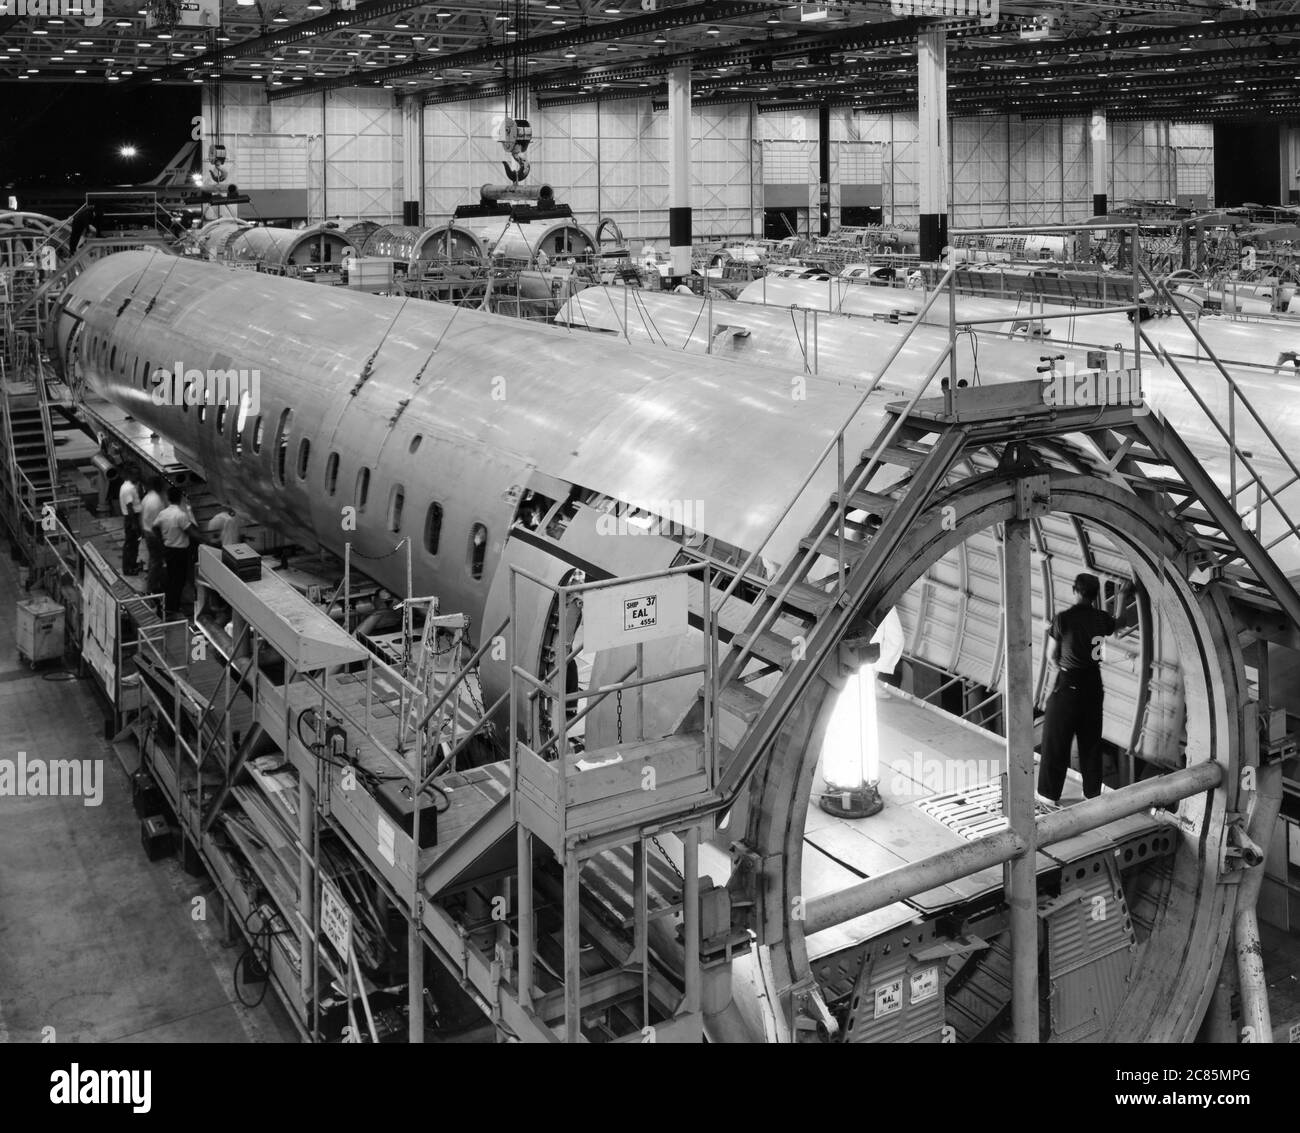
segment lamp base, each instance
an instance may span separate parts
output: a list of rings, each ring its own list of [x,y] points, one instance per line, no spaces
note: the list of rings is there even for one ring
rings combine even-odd
[[[857,819],[873,816],[883,809],[884,803],[875,784],[869,783],[858,787],[840,789],[832,788],[829,784],[819,800],[819,807],[827,813],[840,818]]]

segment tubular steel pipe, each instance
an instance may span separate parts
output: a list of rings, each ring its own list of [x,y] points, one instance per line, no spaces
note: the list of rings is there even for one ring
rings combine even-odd
[[[1241,1032],[1251,1043],[1267,1043],[1272,1041],[1272,1023],[1263,963],[1256,907],[1266,867],[1262,863],[1247,869],[1239,885],[1233,927],[1241,1006]],[[1280,809],[1282,790],[1281,764],[1256,769],[1258,788],[1257,803],[1249,824],[1249,837],[1259,845],[1267,848]]]
[[[1003,809],[1008,825],[1025,848],[1004,867],[1004,890],[1009,907],[1012,966],[1012,1020],[1015,1043],[1039,1042],[1038,931],[1034,804],[1034,727],[1032,693],[1032,638],[1030,520],[1018,518],[1005,524],[1003,600],[1005,615],[1005,687],[1012,692],[1006,699],[1007,765]]]
[[[1009,830],[1004,830],[922,860],[908,864],[807,902],[804,930],[808,936],[957,879],[1010,860],[1025,850],[1025,841]],[[1039,849],[1155,806],[1163,806],[1220,786],[1224,769],[1217,763],[1207,761],[1166,775],[1143,781],[1037,818],[1035,843]]]

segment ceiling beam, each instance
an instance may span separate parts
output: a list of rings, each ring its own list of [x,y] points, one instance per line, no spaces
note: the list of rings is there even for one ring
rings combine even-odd
[[[627,19],[614,19],[528,39],[524,42],[506,42],[418,60],[370,72],[355,71],[347,75],[305,83],[290,90],[268,92],[269,100],[346,87],[371,86],[446,70],[473,67],[526,54],[538,54],[742,16],[760,14],[783,4],[778,0],[704,0],[643,13]]]

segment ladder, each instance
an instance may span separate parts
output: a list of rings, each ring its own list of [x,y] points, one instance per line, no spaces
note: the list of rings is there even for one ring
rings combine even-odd
[[[118,252],[153,248],[163,252],[168,251],[159,239],[152,237],[134,237],[130,238],[87,238],[73,256],[67,260],[53,273],[36,287],[14,311],[12,320],[16,329],[35,333],[47,348],[50,344],[50,315],[65,290],[95,261]]]
[[[403,751],[409,736],[413,743],[421,728],[428,728],[433,741],[430,751],[440,742],[448,720],[451,724],[450,743],[454,748],[458,735],[460,696],[438,696],[438,711],[431,714],[427,711],[430,701],[439,694],[437,665],[433,661],[437,657],[438,629],[446,629],[455,633],[451,668],[447,670],[446,691],[460,685],[468,675],[458,676],[469,619],[464,613],[438,614],[438,599],[431,595],[424,598],[409,598],[402,603],[403,675],[416,691],[402,713],[402,723],[398,731],[398,748]],[[416,649],[411,649],[411,624],[417,608],[425,612]]]
[[[35,537],[42,504],[53,500],[57,493],[58,481],[51,422],[44,392],[44,376],[38,360],[33,381],[18,380],[7,369],[0,358],[0,414],[2,418],[7,500],[5,509],[13,537],[22,546]]]

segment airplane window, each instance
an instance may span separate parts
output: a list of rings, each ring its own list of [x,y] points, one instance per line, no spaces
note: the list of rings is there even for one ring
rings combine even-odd
[[[116,364],[116,344],[111,349],[109,361],[109,369],[111,370],[115,368]]]
[[[285,486],[286,466],[289,432],[292,413],[291,409],[287,408],[282,411],[277,428],[276,439],[276,457],[275,478],[281,487]]]
[[[308,438],[304,437],[300,443],[298,455],[297,470],[297,475],[300,480],[306,479],[309,464],[310,450],[310,442]]]
[[[232,453],[237,456],[241,455],[243,444],[243,435],[251,405],[251,393],[247,390],[243,390],[240,396],[237,414],[232,433]]]
[[[472,578],[476,580],[483,578],[485,558],[487,546],[487,529],[483,524],[477,523],[472,526],[469,548],[469,569]]]
[[[426,517],[424,535],[425,550],[432,555],[436,555],[438,551],[443,513],[442,507],[439,503],[435,502],[430,505]]]
[[[413,454],[417,452],[422,442],[422,435],[417,434],[411,440],[408,453]]]
[[[356,488],[356,505],[358,512],[363,512],[367,503],[370,475],[369,467],[362,467],[358,474]]]
[[[404,488],[400,485],[394,485],[390,495],[388,521],[388,527],[391,532],[396,533],[400,532],[404,502]]]
[[[325,486],[328,495],[333,496],[336,491],[339,466],[339,454],[336,452],[331,452],[328,458],[327,462],[325,478]]]

